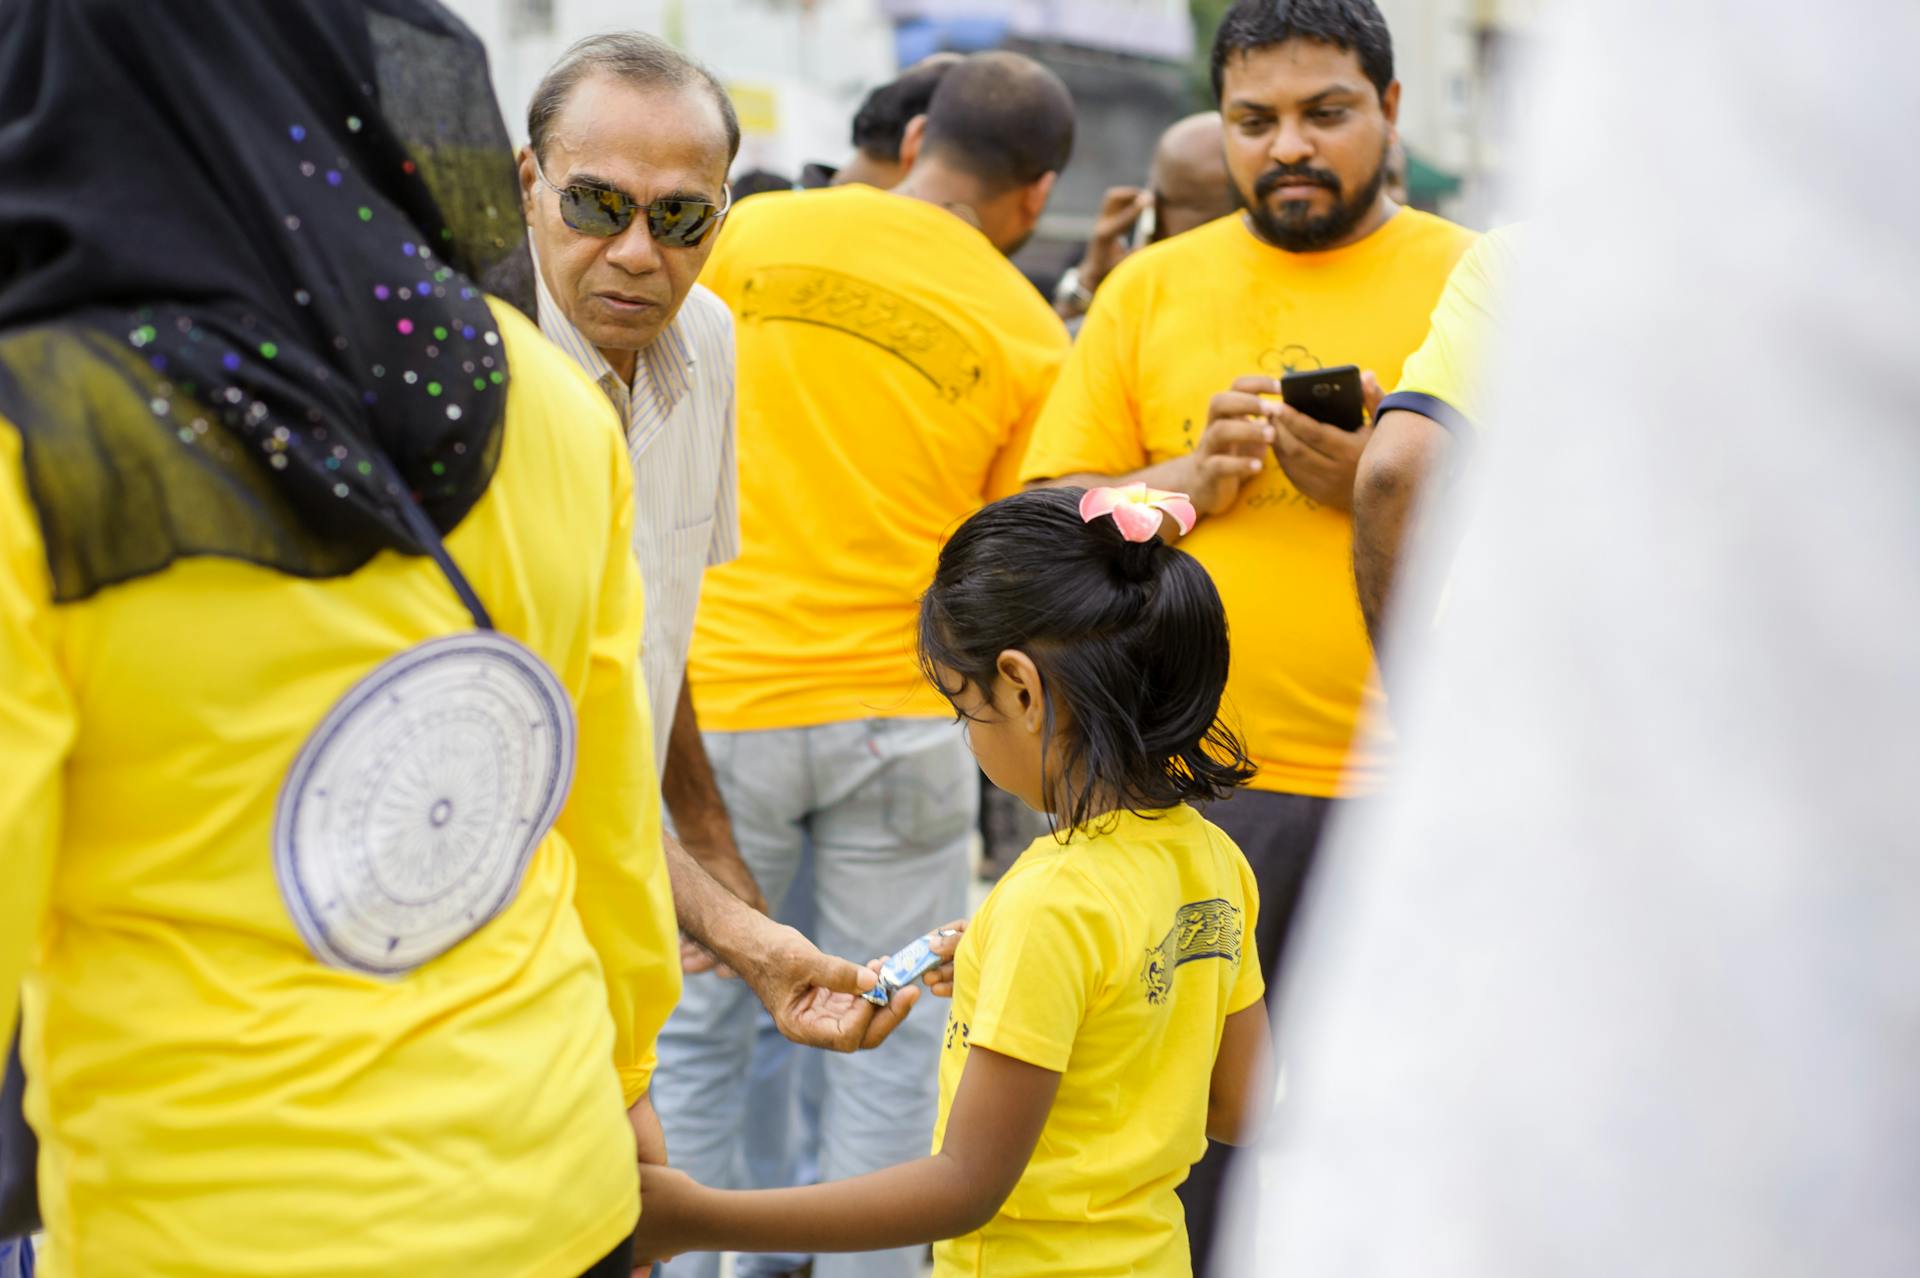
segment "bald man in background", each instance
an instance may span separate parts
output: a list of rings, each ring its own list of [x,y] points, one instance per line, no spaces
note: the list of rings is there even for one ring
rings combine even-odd
[[[1157,142],[1146,187],[1115,186],[1107,191],[1082,261],[1063,276],[1055,292],[1055,309],[1065,320],[1076,321],[1085,314],[1101,281],[1134,247],[1127,239],[1142,216],[1152,213],[1143,242],[1160,242],[1230,213],[1236,205],[1223,154],[1220,116],[1215,110],[1188,116],[1169,126]]]

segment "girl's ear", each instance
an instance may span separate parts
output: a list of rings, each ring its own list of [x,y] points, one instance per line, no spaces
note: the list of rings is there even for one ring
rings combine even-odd
[[[1007,718],[1017,721],[1030,733],[1038,733],[1044,730],[1045,706],[1040,675],[1034,663],[1026,653],[1016,649],[1008,649],[1000,653],[996,661],[997,685],[996,700],[1004,697],[1006,702],[1000,708]]]

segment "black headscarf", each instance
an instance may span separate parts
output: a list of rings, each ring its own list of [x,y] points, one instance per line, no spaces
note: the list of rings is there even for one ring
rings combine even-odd
[[[7,0],[0,4],[0,413],[22,432],[28,485],[46,540],[56,599],[69,602],[194,554],[238,558],[304,577],[345,575],[383,549],[424,553],[413,499],[442,533],[455,527],[487,488],[500,452],[507,363],[482,292],[495,292],[531,314],[531,280],[513,163],[478,40],[431,0]]]

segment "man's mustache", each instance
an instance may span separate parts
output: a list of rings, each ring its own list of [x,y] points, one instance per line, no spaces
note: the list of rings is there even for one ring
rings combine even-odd
[[[1311,184],[1323,187],[1337,195],[1342,188],[1338,177],[1330,171],[1317,169],[1307,166],[1282,166],[1267,171],[1256,181],[1255,194],[1257,200],[1263,201],[1274,191],[1283,185]]]

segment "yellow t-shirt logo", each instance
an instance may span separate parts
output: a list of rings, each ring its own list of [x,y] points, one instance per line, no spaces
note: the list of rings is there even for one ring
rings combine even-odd
[[[1277,348],[1271,348],[1261,353],[1258,361],[1262,372],[1277,377],[1300,371],[1309,371],[1324,368],[1325,364],[1305,346],[1296,343]]]
[[[779,321],[807,323],[827,327],[871,343],[903,360],[929,381],[944,399],[954,403],[974,389],[984,378],[983,360],[957,329],[933,311],[873,282],[822,268],[782,264],[757,270],[745,280],[738,309],[741,320],[749,324]]]
[[[1243,928],[1241,910],[1222,898],[1184,904],[1176,913],[1173,924],[1161,942],[1148,950],[1142,976],[1149,1003],[1165,1003],[1172,991],[1174,970],[1187,962],[1211,958],[1225,959],[1236,966],[1239,961]]]

